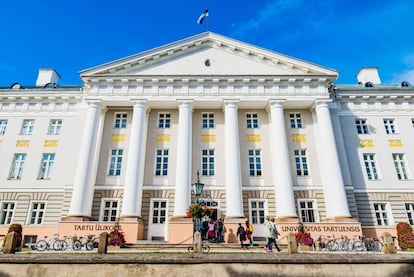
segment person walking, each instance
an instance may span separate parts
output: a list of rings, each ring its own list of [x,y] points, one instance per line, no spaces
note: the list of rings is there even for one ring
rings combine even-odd
[[[241,250],[242,249],[244,248],[244,242],[246,239],[246,233],[244,228],[240,222],[239,225],[239,226],[237,230],[237,237],[239,238]]]
[[[272,244],[274,243],[275,247],[279,253],[280,252],[282,251],[279,247],[277,243],[278,236],[280,235],[279,231],[277,229],[276,222],[275,224],[275,219],[273,218],[271,218],[271,223],[273,228],[272,233]]]
[[[267,244],[265,247],[265,251],[268,252],[272,252],[272,245],[273,243],[272,239],[273,229],[273,225],[271,221],[269,216],[266,216],[264,224],[265,229],[265,233],[267,240]]]
[[[251,247],[253,247],[253,229],[254,231],[253,225],[248,222],[250,221],[246,221],[246,235],[248,240],[249,238],[250,246]]]

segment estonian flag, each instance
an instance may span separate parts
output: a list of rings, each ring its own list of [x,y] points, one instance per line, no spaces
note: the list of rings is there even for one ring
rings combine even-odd
[[[209,15],[208,10],[207,8],[199,17],[197,21],[198,24],[202,24],[205,17],[207,17]]]

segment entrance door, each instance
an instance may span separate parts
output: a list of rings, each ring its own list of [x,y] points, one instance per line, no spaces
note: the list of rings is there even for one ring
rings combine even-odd
[[[201,198],[197,200],[197,204],[202,205],[204,205],[210,209],[214,210],[213,211],[213,214],[209,217],[212,218],[215,220],[218,218],[218,201],[211,199],[205,199]]]
[[[167,218],[167,201],[162,199],[151,199],[151,206],[149,223],[148,228],[148,240],[159,240],[168,241],[168,234],[167,229],[168,225]]]

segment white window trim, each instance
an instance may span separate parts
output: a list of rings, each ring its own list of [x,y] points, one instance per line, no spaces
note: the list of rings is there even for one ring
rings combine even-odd
[[[6,119],[0,119],[0,121],[5,122],[5,124],[0,125],[0,135],[5,135],[7,130],[8,122],[8,120]]]
[[[404,204],[404,209],[406,214],[407,222],[410,224],[409,216],[408,215],[408,211],[410,211],[412,215],[412,219],[411,219],[413,222],[413,224],[410,225],[413,225],[414,225],[414,205],[414,201],[410,202],[406,202],[402,203]],[[407,204],[411,204],[412,209],[411,210],[407,210],[406,207]]]
[[[14,207],[10,223],[6,223],[2,225],[8,225],[12,223],[13,223],[13,222],[15,215],[17,204],[17,202],[16,201],[12,201],[2,200],[4,201],[0,201],[0,216],[3,211],[2,209],[3,203],[10,203],[14,204]],[[0,226],[2,226],[1,223]]]
[[[38,226],[43,225],[46,217],[47,205],[47,201],[41,200],[31,200],[29,203],[29,212],[27,216],[26,223],[26,225]],[[33,210],[33,203],[42,203],[46,204],[44,206],[42,219],[42,223],[38,224],[39,223],[30,223],[31,219],[31,215]]]
[[[248,174],[249,178],[264,178],[263,173],[263,156],[262,158],[263,152],[261,148],[253,148],[255,149],[247,149],[248,159],[248,164],[247,162],[248,170]],[[249,151],[251,150],[255,153],[253,153],[254,161],[253,166],[254,164],[254,175],[250,175],[250,158]],[[256,158],[259,157],[260,159],[260,175],[258,175],[258,166],[257,168],[258,163],[256,162]],[[260,153],[258,157],[255,152],[257,151],[258,149]]]
[[[206,150],[207,152],[206,159],[207,157],[207,167],[208,165],[207,171],[207,175],[204,175],[203,172],[204,171],[202,167],[201,170],[201,176],[206,177],[215,177],[216,173],[216,161],[217,163],[216,156],[216,149],[214,148],[209,148],[205,149],[201,149],[201,168],[203,165],[203,159],[205,156],[203,155],[203,151]],[[214,154],[212,156],[214,161],[213,162],[213,173],[211,176],[210,171],[210,166],[211,164],[209,160],[210,156],[209,151],[210,151],[213,150],[214,152]]]
[[[101,202],[99,216],[99,221],[103,221],[105,206],[105,202],[107,201],[118,202],[117,209],[117,214],[116,218],[118,219],[120,214],[120,199],[116,198],[101,198]],[[115,221],[104,221],[107,222],[117,222]]]
[[[367,181],[378,181],[382,180],[382,173],[381,175],[379,164],[377,158],[377,154],[375,153],[362,153],[362,167],[364,170],[364,175]],[[377,175],[378,176],[375,180],[375,178],[369,179],[368,177],[368,173],[366,169],[365,164],[364,155],[372,155],[374,156],[374,160],[373,160],[375,164]],[[370,169],[372,169],[372,166],[370,166]]]
[[[164,224],[168,224],[168,219],[169,203],[168,199],[164,198],[151,198],[150,205],[150,211],[149,224],[156,225]],[[153,206],[154,202],[158,202],[159,201],[165,201],[166,203],[166,205],[165,212],[166,210],[165,219],[164,223],[153,223],[153,218],[154,214],[153,213],[154,209]]]
[[[8,180],[21,180],[22,178],[23,172],[26,165],[27,159],[27,153],[14,153],[13,156],[13,158],[10,170],[8,177]],[[12,173],[14,168],[14,164],[16,160],[16,156],[19,155],[24,155],[25,157],[25,159],[24,160],[19,160],[19,172],[21,168],[21,175],[17,174],[15,178],[12,178]],[[23,166],[21,166],[22,162],[23,161]]]
[[[158,112],[157,116],[157,120],[156,125],[157,123],[157,129],[170,129],[171,127],[172,116],[170,112]],[[160,116],[162,114],[167,115],[167,114],[171,115],[169,117],[169,127],[160,127],[159,125],[161,117],[160,119]],[[163,125],[165,126],[166,124],[165,125],[166,119],[166,117],[164,117],[164,123]]]
[[[302,129],[304,128],[304,124],[302,114],[301,112],[289,112],[289,117],[288,117],[289,121],[289,125],[291,129]],[[292,127],[291,120],[291,119],[295,120],[294,121],[294,127]],[[298,127],[298,119],[299,119],[301,123],[301,127]],[[291,115],[295,115],[294,116],[293,118],[290,117]],[[299,117],[296,117],[297,114],[299,114]]]
[[[155,152],[154,167],[154,171],[153,173],[155,178],[166,177],[170,174],[170,164],[171,162],[170,157],[171,159],[170,154],[171,152],[169,148],[155,148]],[[167,154],[168,159],[167,168],[167,173],[166,175],[162,174],[163,170],[163,168],[161,165],[160,173],[160,175],[158,175],[156,174],[157,168],[157,151],[160,150],[163,152],[165,151],[163,150],[168,150],[168,156]],[[162,153],[161,157],[164,158],[164,153]],[[162,165],[164,164],[163,160],[161,164]]]
[[[42,156],[38,177],[39,180],[49,180],[51,179],[52,171],[55,165],[56,158],[56,154],[54,153],[42,153]],[[42,168],[44,160],[45,155],[53,155],[53,160],[47,160],[48,162],[47,170],[45,170],[44,176],[40,176],[42,175]]]
[[[23,119],[21,128],[20,133],[20,135],[32,135],[34,131],[35,121],[34,119]],[[28,132],[26,133],[24,133],[25,127],[24,129],[25,124],[24,123],[27,122],[31,122],[30,126],[29,124]]]
[[[201,115],[201,128],[204,129],[214,129],[216,128],[215,113],[213,112],[202,112]],[[206,121],[207,119],[207,127],[203,127],[203,122],[204,118],[202,117],[205,115],[209,115],[211,114],[214,116],[211,118],[207,116]],[[213,120],[213,127],[209,127],[209,124],[208,124],[210,120]]]
[[[113,127],[113,129],[123,129],[127,128],[128,122],[128,113],[126,112],[114,112]],[[120,115],[126,114],[126,119],[125,117],[126,122],[125,127],[122,127],[122,123],[119,127],[116,127],[116,125],[117,117],[115,117],[119,114]],[[121,124],[123,119],[123,118],[121,115],[120,122]]]
[[[293,151],[295,163],[294,164],[296,175],[299,178],[310,178],[311,176],[310,165],[309,163],[310,161],[308,153],[309,153],[308,149],[304,148],[299,148],[301,149],[292,149],[295,151]],[[297,174],[296,163],[296,159],[295,150],[298,150],[299,152],[299,156],[298,156],[300,159],[299,165],[300,163],[300,170],[302,174],[301,175]],[[304,165],[301,158],[303,157],[301,153],[301,151],[305,151],[305,155],[304,156],[306,159],[307,173],[309,174],[305,175],[304,173],[305,173]]]
[[[375,224],[375,226],[384,227],[394,226],[394,221],[390,204],[390,202],[384,201],[376,201],[372,202],[371,206],[373,217]],[[388,225],[379,225],[377,221],[376,212],[375,207],[374,209],[374,204],[385,204],[386,206],[386,211],[388,219]],[[405,209],[404,210],[405,212]]]
[[[246,125],[246,129],[259,129],[260,127],[259,114],[256,112],[247,112],[245,113]],[[249,119],[251,122],[251,126],[253,127],[249,128],[248,126],[248,123]],[[257,122],[257,127],[254,127],[254,126],[253,122],[256,120]],[[251,115],[251,118],[248,118],[248,115]],[[253,117],[253,115],[256,115],[256,118]]]
[[[398,128],[397,127],[396,120],[393,118],[383,118],[384,132],[385,130],[386,135],[394,135],[399,134]],[[394,133],[387,133],[386,125],[387,126],[393,126],[394,128]],[[392,124],[386,124],[385,121],[392,121]]]
[[[108,162],[108,164],[106,174],[107,177],[114,177],[118,178],[121,176],[122,176],[124,160],[125,158],[125,149],[121,148],[111,148],[113,149],[109,149]],[[117,153],[116,157],[119,157],[118,152],[120,150],[122,150],[122,159],[121,164],[120,175],[116,175],[116,171],[117,166],[118,162],[115,162],[114,172],[115,174],[111,175],[109,174],[110,172],[111,167],[112,151],[116,149]]]
[[[61,119],[50,119],[49,123],[48,132],[47,130],[47,135],[52,135],[52,136],[56,135],[60,135],[61,133],[63,122],[63,120]],[[52,124],[53,121],[60,121],[60,124]],[[54,126],[53,130],[52,127],[52,126]],[[53,131],[53,132],[50,131],[54,130]]]
[[[297,198],[298,215],[300,220],[302,220],[300,204],[300,202],[304,201],[309,202],[313,202],[313,206],[315,222],[304,222],[307,223],[320,223],[320,219],[319,212],[318,208],[317,201],[316,199],[312,199],[300,198],[298,200]]]
[[[407,161],[406,154],[404,153],[392,153],[394,167],[396,176],[398,181],[408,181],[412,180],[411,173],[409,169],[409,167]],[[401,160],[403,163],[405,172],[406,172],[407,177],[403,179],[399,179],[398,176],[397,169],[395,166],[395,160],[394,155],[401,155],[402,157],[403,158],[398,161],[400,161],[399,165],[399,169],[402,169],[401,164]]]
[[[357,134],[360,135],[366,135],[371,133],[369,125],[367,123],[367,119],[365,118],[355,118],[355,127],[357,131]],[[367,129],[367,132],[365,133],[358,133],[358,127],[357,129],[358,123],[357,125],[357,120],[365,121],[365,125]],[[362,129],[363,131],[363,128]]]
[[[253,224],[253,221],[251,213],[252,210],[251,205],[252,202],[264,202],[264,219],[269,214],[268,209],[268,203],[267,199],[254,198],[250,198],[248,201],[248,218],[250,223]],[[255,225],[259,225],[261,224],[260,222]]]

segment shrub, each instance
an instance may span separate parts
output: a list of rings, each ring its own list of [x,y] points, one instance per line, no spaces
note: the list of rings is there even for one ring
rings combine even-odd
[[[296,240],[298,244],[303,244],[307,245],[312,246],[314,241],[313,240],[311,237],[311,234],[308,232],[299,232],[295,234]]]
[[[411,226],[407,223],[403,222],[401,222],[397,224],[397,234],[398,244],[402,250],[406,250],[409,248],[414,248],[414,239],[413,230]]]
[[[195,217],[200,218],[206,216],[211,216],[211,215],[213,212],[213,210],[208,208],[207,206],[198,204],[191,204],[188,208],[187,213],[187,217]]]
[[[113,230],[109,233],[108,238],[108,244],[110,245],[119,246],[125,243],[125,237],[123,233],[124,232],[121,232],[118,224],[116,224]]]

